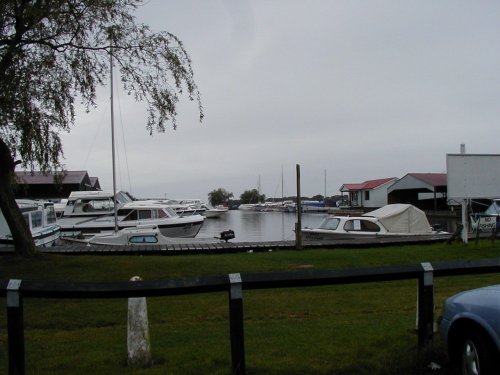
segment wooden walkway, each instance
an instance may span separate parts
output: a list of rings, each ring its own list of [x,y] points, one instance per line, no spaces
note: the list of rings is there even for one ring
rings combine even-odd
[[[281,250],[296,250],[296,246],[295,241],[238,242],[201,244],[157,245],[116,246],[100,245],[88,245],[81,243],[62,241],[61,245],[48,248],[40,248],[41,253],[65,255],[175,255],[208,254],[221,254],[245,252],[265,252]],[[346,240],[316,241],[303,241],[302,245],[302,249],[313,249],[322,248],[326,249],[345,248],[367,248],[387,246],[401,246],[411,244],[427,244],[447,241],[450,236],[442,236],[428,236],[416,238],[389,238]],[[14,248],[0,248],[0,254],[12,253]]]

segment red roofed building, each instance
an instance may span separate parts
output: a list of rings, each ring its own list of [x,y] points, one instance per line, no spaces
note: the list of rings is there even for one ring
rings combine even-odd
[[[447,199],[447,173],[409,173],[392,185],[388,190],[388,203],[408,203],[424,210],[448,210]]]
[[[388,203],[387,196],[388,188],[398,180],[395,176],[390,178],[385,178],[373,180],[369,180],[361,183],[347,183],[343,185],[339,189],[341,193],[348,193],[348,205],[352,207],[377,208],[384,206]]]

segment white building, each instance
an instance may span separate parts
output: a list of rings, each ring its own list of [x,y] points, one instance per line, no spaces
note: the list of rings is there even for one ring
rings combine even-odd
[[[373,180],[369,180],[361,183],[347,183],[342,185],[339,190],[342,194],[347,192],[348,196],[348,205],[352,207],[377,208],[384,206],[388,204],[388,188],[398,180],[395,176],[390,178],[385,178]]]

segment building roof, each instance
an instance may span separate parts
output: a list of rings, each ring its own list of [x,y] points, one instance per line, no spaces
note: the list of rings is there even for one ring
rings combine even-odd
[[[412,176],[430,185],[435,186],[446,186],[447,184],[447,174],[445,173],[409,173],[408,175]]]
[[[98,177],[90,177],[91,186],[96,189],[99,190],[101,190],[99,181]]]
[[[39,184],[54,184],[54,174],[49,172],[45,173],[37,171],[29,172],[31,171],[16,171],[16,176],[19,183],[24,184],[34,185]],[[62,181],[63,184],[81,184],[87,175],[87,171],[64,171],[64,177]]]
[[[390,178],[386,178],[371,180],[366,181],[362,183],[347,183],[341,186],[340,191],[350,191],[371,190],[377,188],[389,182],[397,179],[396,177],[392,177]]]
[[[442,190],[446,189],[447,185],[447,173],[409,173],[388,188],[388,193],[399,190],[416,190],[416,189],[433,191]]]

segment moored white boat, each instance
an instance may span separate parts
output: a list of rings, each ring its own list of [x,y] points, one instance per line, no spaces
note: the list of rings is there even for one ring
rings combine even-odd
[[[201,228],[205,218],[200,215],[193,215],[184,217],[180,217],[168,206],[155,201],[134,201],[125,204],[116,211],[116,223],[114,215],[107,215],[89,219],[81,216],[78,220],[72,221],[71,225],[61,225],[62,236],[83,236],[88,237],[102,232],[115,230],[115,224],[118,230],[146,225],[157,225],[162,235],[169,237],[191,238],[196,236]]]
[[[227,213],[229,209],[227,207],[220,205],[216,205],[218,206],[214,207],[206,202],[203,206],[205,207],[205,211],[202,213],[205,217],[210,218],[219,218]]]
[[[75,240],[90,245],[132,246],[157,245],[190,245],[213,244],[226,242],[230,239],[234,238],[234,232],[230,231],[221,233],[221,237],[203,238],[184,238],[164,236],[157,225],[139,225],[135,227],[126,228],[116,231],[103,232],[95,235],[84,240]],[[232,238],[230,235],[228,232],[232,232]]]
[[[186,216],[198,214],[203,214],[206,209],[203,202],[199,199],[169,199],[167,200],[158,200],[157,202],[168,205],[180,216]]]
[[[244,210],[248,211],[255,210],[257,205],[258,204],[240,204],[238,207],[239,210]]]
[[[28,200],[20,199],[16,201],[22,213],[22,214],[28,225],[36,246],[44,247],[55,246],[59,240],[60,234],[60,227],[56,221],[56,216],[53,203],[48,201]],[[0,210],[0,246],[13,246],[13,239],[9,228],[3,215]]]
[[[364,238],[393,237],[409,237],[439,235],[444,234],[448,235],[450,233],[433,230],[427,219],[425,213],[419,209],[409,204],[391,204],[360,216],[351,217],[349,216],[336,216],[330,215],[324,218],[317,228],[303,228],[301,231],[303,239],[308,240],[359,239]]]

